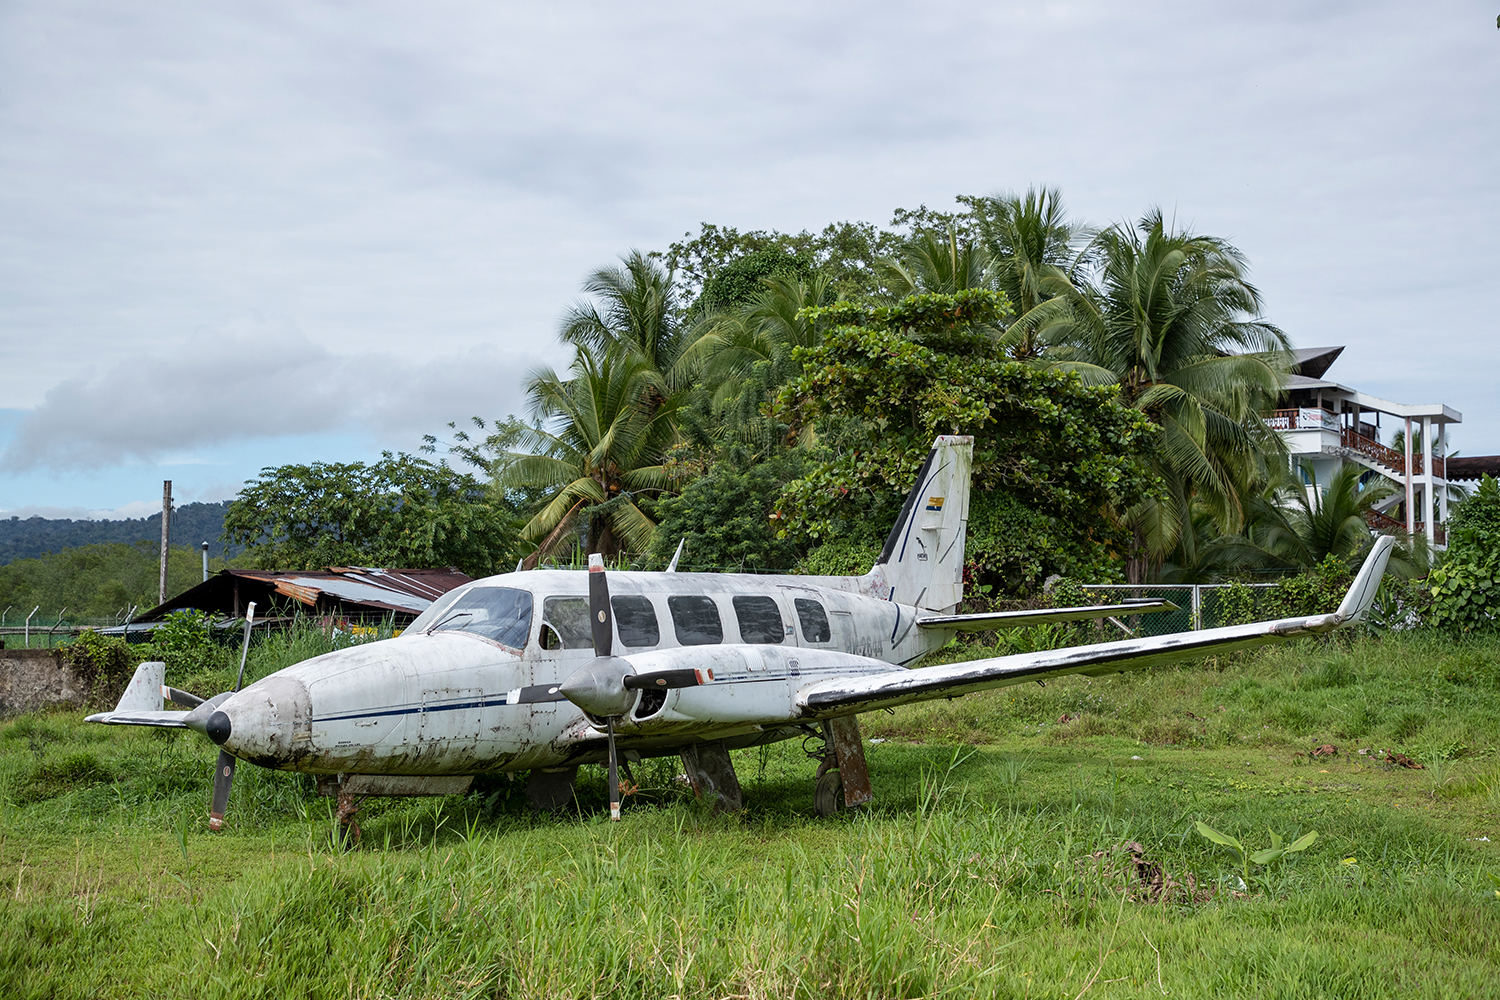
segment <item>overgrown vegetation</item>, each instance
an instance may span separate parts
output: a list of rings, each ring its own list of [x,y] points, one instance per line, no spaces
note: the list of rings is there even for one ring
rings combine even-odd
[[[82,727],[74,713],[29,716],[0,726],[0,994],[8,996],[496,996],[713,997],[1330,995],[1357,997],[1490,996],[1499,977],[1500,644],[1411,634],[1313,642],[1125,677],[1064,679],[865,717],[876,797],[871,809],[828,822],[811,819],[811,766],[794,741],[735,755],[749,808],[742,819],[708,815],[677,784],[675,760],[645,761],[621,825],[607,823],[602,775],[584,774],[579,812],[556,819],[529,816],[515,780],[487,778],[463,798],[366,801],[361,846],[345,854],[331,848],[332,805],[299,776],[240,768],[225,835],[204,832],[213,748],[191,734]],[[250,672],[255,677],[336,640],[304,628],[254,648]],[[1252,866],[1197,833],[1199,821],[1257,851],[1319,835],[1305,850]]]

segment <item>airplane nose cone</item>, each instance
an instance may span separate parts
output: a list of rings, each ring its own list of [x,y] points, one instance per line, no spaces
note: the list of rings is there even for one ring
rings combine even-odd
[[[216,711],[208,718],[205,728],[205,733],[212,742],[221,746],[229,739],[232,729],[230,718],[224,711]]]

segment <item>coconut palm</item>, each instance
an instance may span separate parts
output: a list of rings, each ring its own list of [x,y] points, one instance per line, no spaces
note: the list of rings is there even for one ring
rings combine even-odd
[[[1133,228],[1115,226],[1100,232],[1084,252],[1096,273],[1072,305],[1067,338],[1078,359],[1060,365],[1096,384],[1118,384],[1124,401],[1146,412],[1162,427],[1153,460],[1164,486],[1162,495],[1135,508],[1125,516],[1138,542],[1126,568],[1132,583],[1143,580],[1147,557],[1162,559],[1190,529],[1194,502],[1206,505],[1224,532],[1236,532],[1243,521],[1243,496],[1250,484],[1263,476],[1266,459],[1282,452],[1281,440],[1265,428],[1260,416],[1274,406],[1290,364],[1289,345],[1282,330],[1257,318],[1262,304],[1259,293],[1247,280],[1244,256],[1223,240],[1168,228],[1159,210],[1153,210]]]
[[[951,224],[943,237],[929,231],[921,232],[907,242],[898,258],[891,258],[885,262],[887,287],[890,294],[899,299],[912,294],[930,293],[951,295],[967,289],[991,287],[988,256],[983,247],[971,240],[962,238]]]
[[[539,544],[528,562],[532,565],[567,542],[581,518],[588,523],[586,550],[612,556],[624,551],[645,551],[655,526],[637,503],[641,498],[656,495],[674,485],[662,457],[675,439],[674,420],[683,405],[683,394],[662,393],[657,373],[641,352],[621,350],[597,352],[581,345],[566,380],[550,369],[540,369],[529,378],[527,391],[536,425],[517,431],[515,446],[495,463],[494,483],[499,489],[538,488],[548,491],[541,508],[522,529],[522,536]],[[644,405],[649,396],[655,405]]]
[[[584,281],[584,291],[598,298],[599,302],[585,300],[574,304],[565,314],[559,331],[562,341],[598,354],[634,351],[650,367],[667,378],[688,376],[687,372],[673,370],[693,335],[679,326],[672,274],[639,250],[621,257],[622,265],[597,269]]]
[[[694,342],[682,362],[695,365],[712,393],[708,402],[721,443],[731,439],[762,457],[777,447],[795,444],[806,430],[798,423],[785,424],[762,411],[780,386],[801,372],[802,363],[793,356],[798,348],[815,348],[822,338],[806,310],[835,304],[839,297],[829,276],[819,273],[807,279],[777,274],[762,280],[763,292],[743,309],[706,318],[703,332]]]
[[[1059,192],[1053,188],[1031,189],[1023,195],[1010,194],[972,199],[969,203],[974,225],[988,257],[992,286],[1008,295],[1017,316],[1007,327],[1004,343],[1011,356],[1027,361],[1041,358],[1049,344],[1049,332],[1066,329],[1072,324],[1071,305],[1079,295],[1072,278],[1079,263],[1079,243],[1089,235],[1087,229],[1067,219]]]

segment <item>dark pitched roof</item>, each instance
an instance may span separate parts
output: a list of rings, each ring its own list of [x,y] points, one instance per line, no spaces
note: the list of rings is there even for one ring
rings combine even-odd
[[[1478,480],[1485,474],[1500,477],[1500,455],[1471,457],[1459,456],[1447,458],[1446,472],[1448,480]]]
[[[274,604],[286,608],[299,605],[313,612],[362,615],[391,613],[407,620],[421,614],[437,597],[473,580],[457,569],[394,569],[351,567],[331,567],[323,571],[277,571],[226,569],[135,619],[141,622],[159,620],[174,609],[191,608],[238,618],[249,601],[256,601],[261,615],[270,613]]]

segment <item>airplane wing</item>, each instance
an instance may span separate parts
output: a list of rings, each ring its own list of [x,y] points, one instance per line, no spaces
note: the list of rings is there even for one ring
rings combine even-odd
[[[1288,619],[984,659],[946,665],[827,680],[809,685],[798,692],[796,703],[808,716],[823,717],[862,712],[1071,674],[1099,675],[1157,665],[1209,654],[1292,640],[1300,636],[1331,631],[1363,619],[1372,604],[1395,540],[1389,536],[1379,538],[1336,613]]]
[[[1179,606],[1168,600],[1147,599],[1120,603],[1064,608],[918,617],[915,623],[920,629],[968,632],[1102,618],[1114,616],[1180,610]]]

